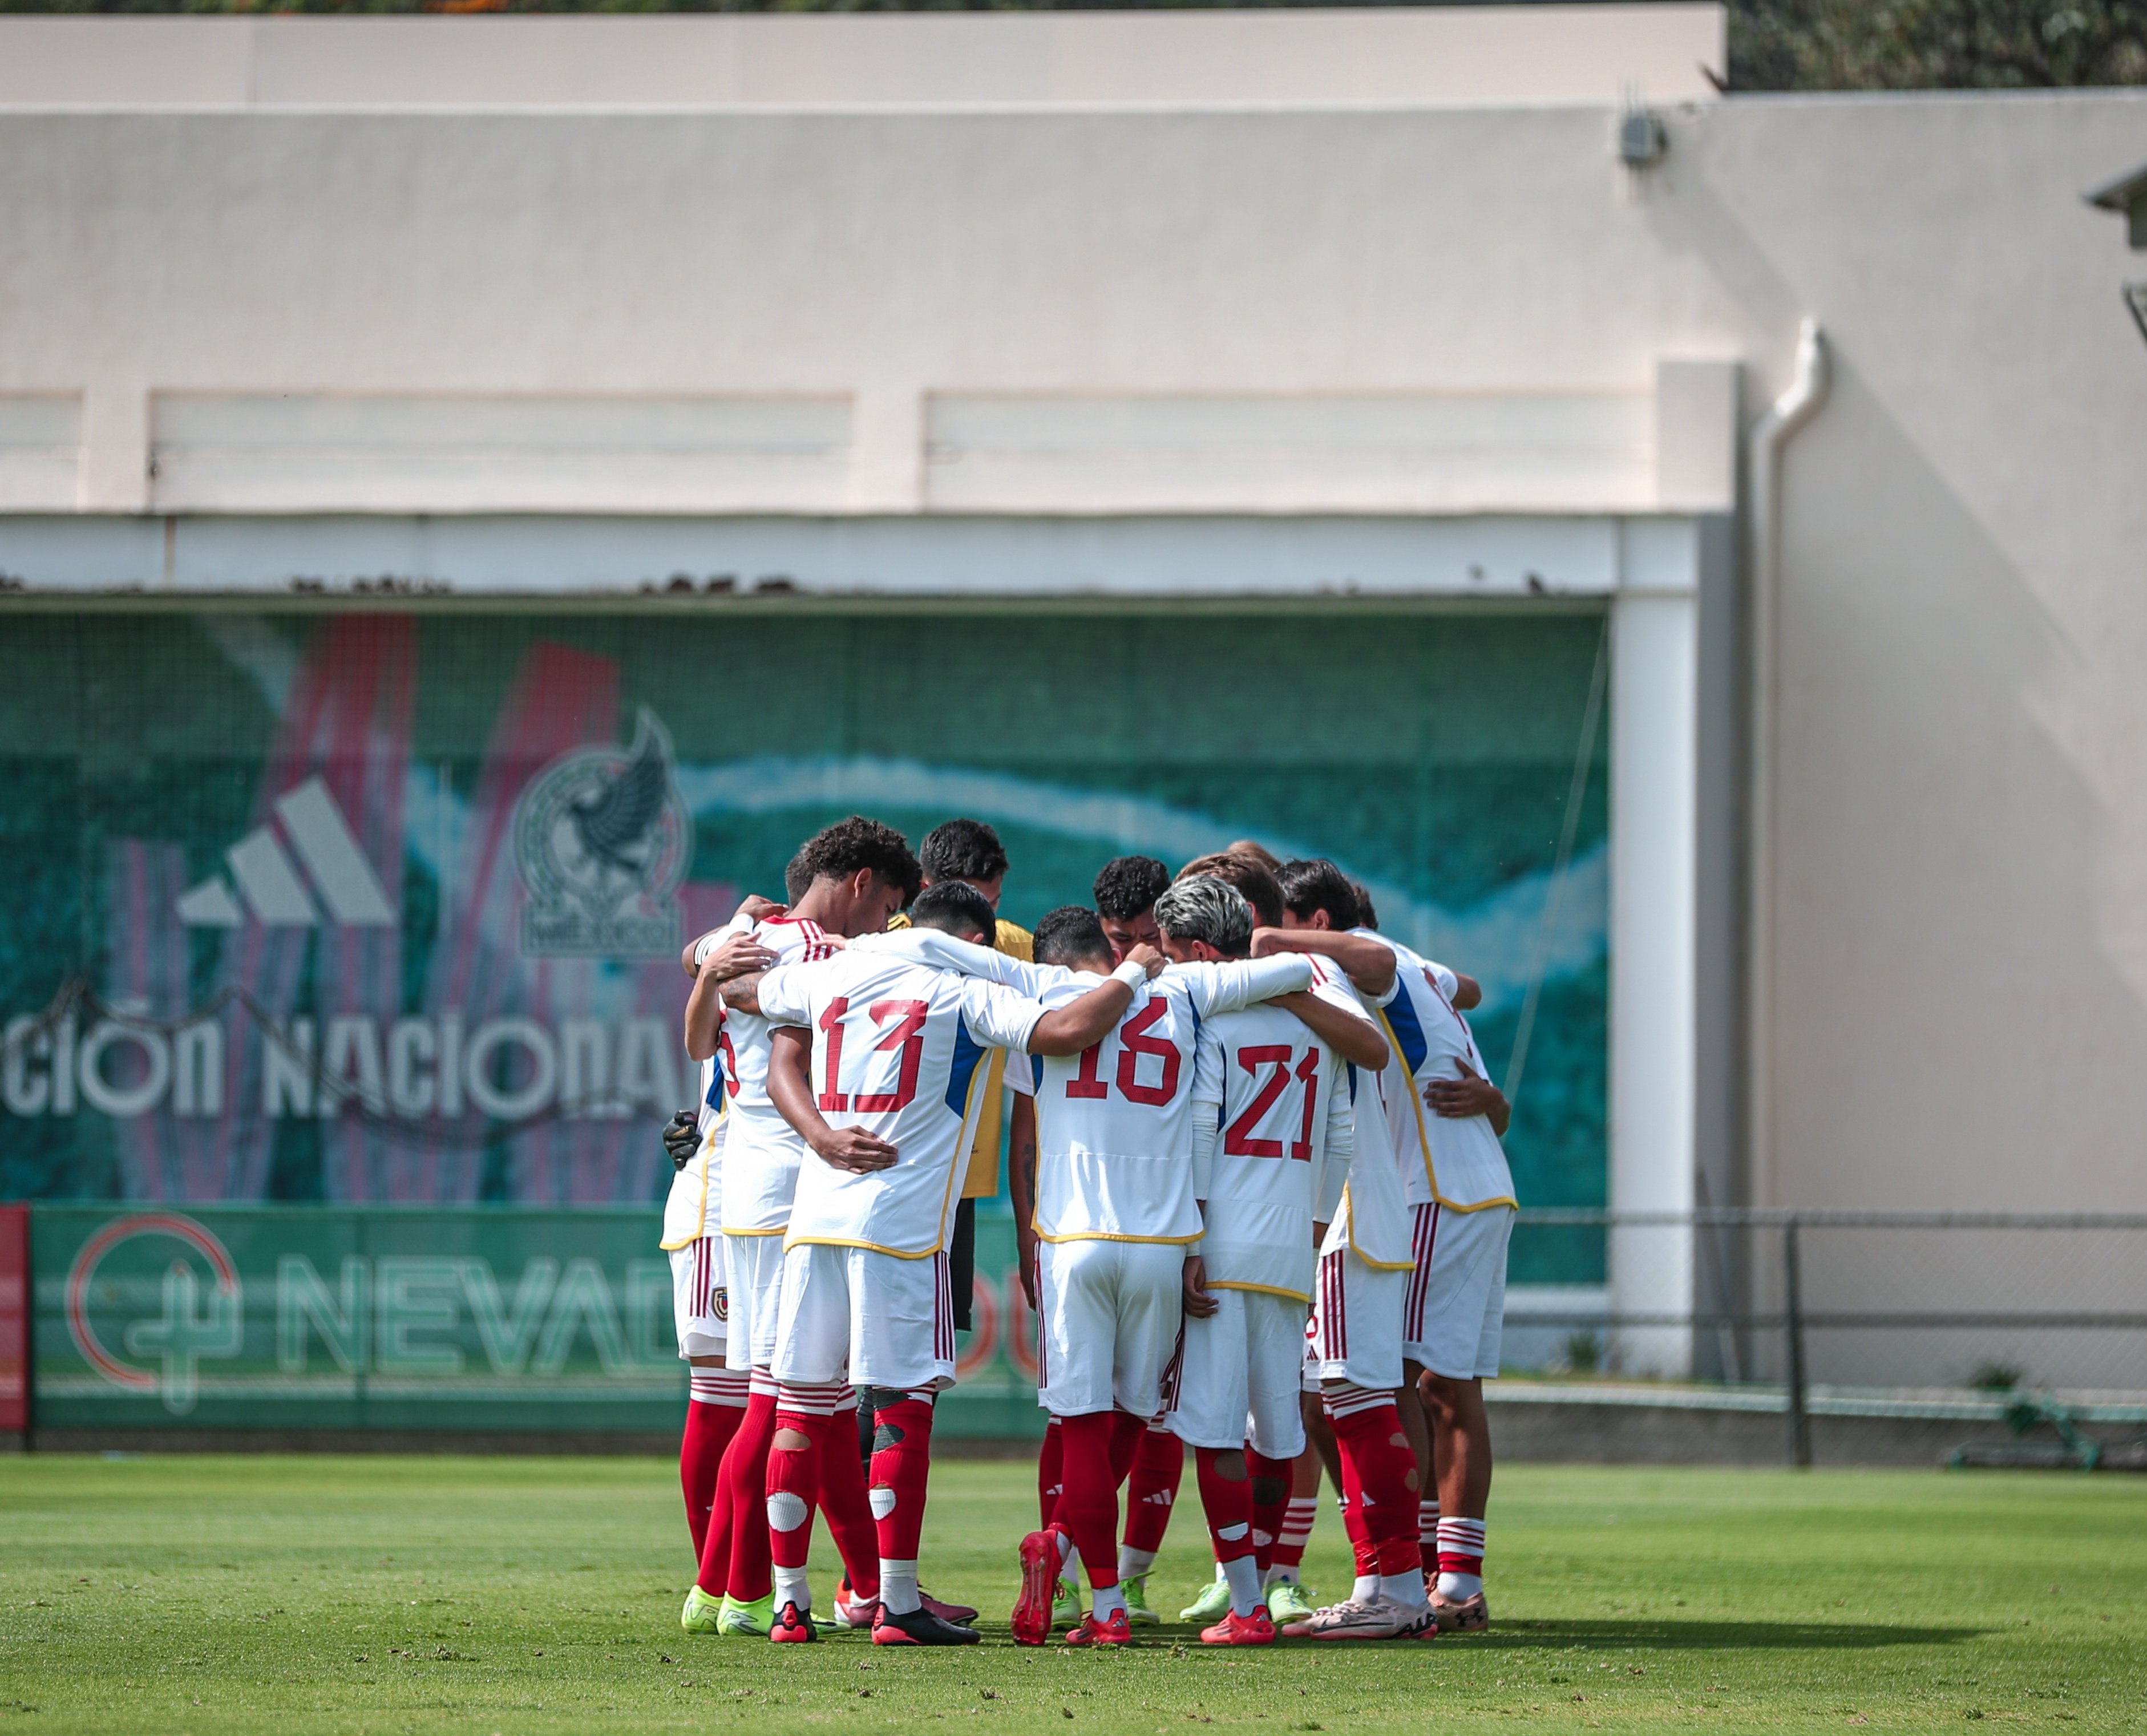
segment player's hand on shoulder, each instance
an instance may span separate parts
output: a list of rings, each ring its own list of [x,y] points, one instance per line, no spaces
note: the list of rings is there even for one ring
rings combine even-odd
[[[1207,1289],[1204,1257],[1196,1254],[1187,1257],[1183,1268],[1182,1282],[1184,1313],[1189,1318],[1208,1318],[1218,1311],[1220,1303]]]
[[[1260,958],[1296,949],[1292,944],[1289,931],[1258,926],[1253,932],[1250,946],[1250,957]]]
[[[1442,1118],[1460,1118],[1493,1115],[1506,1107],[1506,1098],[1499,1088],[1474,1072],[1465,1059],[1457,1061],[1464,1076],[1455,1080],[1433,1080],[1425,1086],[1426,1103]]]
[[[776,963],[778,956],[748,934],[740,933],[729,936],[708,954],[699,968],[699,974],[709,975],[715,983],[725,983],[769,968]]]
[[[892,1167],[898,1156],[897,1147],[859,1128],[832,1129],[813,1142],[816,1153],[830,1166],[850,1173],[868,1174]]]
[[[738,909],[755,923],[785,915],[788,907],[757,894],[748,894],[742,901]]]
[[[1129,948],[1125,956],[1125,962],[1139,964],[1151,980],[1159,975],[1169,962],[1165,955],[1158,949],[1144,943],[1139,943]]]

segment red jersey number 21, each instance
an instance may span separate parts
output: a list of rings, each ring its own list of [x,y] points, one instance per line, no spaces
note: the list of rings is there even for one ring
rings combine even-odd
[[[1295,1052],[1289,1045],[1259,1045],[1238,1049],[1235,1058],[1239,1068],[1256,1077],[1267,1069],[1253,1100],[1224,1133],[1223,1149],[1226,1154],[1280,1159],[1284,1154],[1282,1140],[1254,1137],[1254,1133],[1294,1081],[1302,1086],[1298,1137],[1289,1143],[1289,1155],[1292,1159],[1309,1162],[1312,1153],[1311,1136],[1317,1103],[1320,1051],[1309,1047],[1293,1069]]]

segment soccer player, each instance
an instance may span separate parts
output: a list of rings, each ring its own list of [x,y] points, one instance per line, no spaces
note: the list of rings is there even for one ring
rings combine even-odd
[[[1489,1624],[1481,1575],[1493,1461],[1480,1380],[1498,1372],[1508,1248],[1518,1206],[1501,1142],[1510,1107],[1494,1084],[1456,998],[1463,980],[1384,936],[1376,936],[1396,954],[1395,991],[1380,1008],[1397,1065],[1389,1069],[1384,1098],[1389,1130],[1410,1214],[1414,1268],[1404,1303],[1404,1374],[1424,1406],[1434,1487],[1424,1504],[1435,1553],[1424,1571],[1437,1573],[1429,1602],[1441,1632],[1480,1632]]]
[[[1254,1008],[1207,1020],[1199,1033],[1194,1087],[1196,1110],[1193,1184],[1202,1204],[1203,1234],[1184,1263],[1185,1330],[1169,1423],[1194,1449],[1203,1503],[1230,1593],[1230,1612],[1200,1635],[1208,1644],[1270,1644],[1275,1638],[1254,1555],[1253,1474],[1270,1486],[1264,1505],[1286,1503],[1293,1462],[1306,1445],[1299,1400],[1306,1307],[1313,1294],[1316,1245],[1334,1213],[1350,1165],[1354,1135],[1343,1055],[1274,1008]],[[1174,959],[1245,958],[1250,952],[1254,911],[1234,887],[1198,875],[1176,883],[1155,907],[1167,953]],[[1329,979],[1314,989],[1377,1035],[1352,995]]]
[[[1122,958],[1132,945],[1159,946],[1160,936],[1153,915],[1154,903],[1172,878],[1165,864],[1155,858],[1135,855],[1114,858],[1099,872],[1091,888],[1094,909],[1114,956]]]
[[[1414,1263],[1401,1178],[1393,1158],[1382,1093],[1390,1083],[1404,1091],[1414,1088],[1405,1075],[1389,1082],[1392,1068],[1355,1080],[1355,1151],[1348,1188],[1321,1248],[1310,1337],[1324,1408],[1337,1438],[1346,1523],[1357,1558],[1357,1578],[1349,1597],[1284,1626],[1286,1635],[1329,1640],[1435,1637],[1439,1628],[1429,1607],[1418,1536],[1423,1475],[1397,1407],[1397,1390],[1404,1381],[1402,1311]],[[1285,863],[1279,878],[1292,933],[1312,927],[1341,933],[1355,925],[1357,897],[1348,878],[1330,862]]]
[[[722,1226],[728,1268],[728,1367],[751,1377],[748,1407],[724,1455],[717,1499],[728,1508],[728,1527],[712,1522],[708,1536],[728,1542],[728,1554],[706,1548],[683,1621],[689,1631],[752,1635],[767,1633],[774,1613],[771,1547],[764,1516],[766,1463],[775,1426],[776,1388],[772,1371],[783,1265],[783,1243],[804,1146],[767,1095],[770,1027],[757,1011],[757,973],[733,979],[721,987],[726,1007],[723,1040],[731,1094],[721,1175]],[[787,964],[832,957],[839,938],[875,933],[918,891],[920,871],[902,835],[876,821],[853,815],[809,839],[794,864],[805,885],[786,913],[758,922],[752,937]],[[822,1500],[858,1598],[870,1599],[875,1558],[862,1471],[852,1456],[848,1473],[833,1465]],[[854,1395],[838,1401],[847,1421]]]
[[[781,1393],[765,1496],[776,1551],[778,1614],[769,1637],[781,1642],[814,1640],[803,1552],[822,1461],[848,1458],[847,1443],[833,1456],[822,1452],[834,1397],[852,1381],[865,1388],[877,1418],[871,1495],[878,1543],[876,1644],[973,1644],[978,1634],[923,1608],[916,1577],[935,1395],[954,1381],[955,1348],[948,1259],[958,1166],[971,1148],[990,1049],[1050,1055],[1080,1053],[1114,1028],[1161,957],[1139,953],[1068,1003],[1052,1009],[986,978],[958,975],[929,962],[928,936],[896,932],[823,962],[777,967],[758,982],[757,1007],[775,1030],[768,1076],[770,1097],[816,1158],[800,1170],[787,1237],[773,1372]],[[936,884],[915,900],[912,923],[983,945],[993,934],[993,909],[976,889],[953,880]]]
[[[680,1453],[681,1483],[697,1567],[705,1545],[723,1455],[747,1403],[747,1378],[726,1365],[727,1280],[723,1242],[708,1207],[720,1204],[719,1177],[728,1085],[718,1048],[722,1018],[721,983],[773,963],[773,956],[747,932],[761,913],[781,908],[752,898],[731,927],[698,941],[684,959],[695,979],[684,1017],[684,1043],[688,1057],[701,1064],[701,1097],[697,1110],[681,1112],[663,1135],[674,1163],[674,1178],[666,1200],[661,1247],[669,1256],[673,1277],[675,1333],[680,1356],[688,1362],[690,1395]]]
[[[1070,1639],[1072,1644],[1123,1643],[1129,1636],[1128,1608],[1114,1553],[1117,1488],[1161,1402],[1161,1375],[1178,1336],[1184,1246],[1201,1233],[1191,1183],[1194,1046],[1203,1019],[1306,988],[1313,979],[1309,960],[1174,967],[1140,990],[1115,1030],[1076,1057],[1034,1067],[1039,1149],[1034,1210],[1042,1401],[1061,1433],[1063,1487],[1043,1525],[1023,1543],[1023,1588],[1012,1621],[1017,1641],[1041,1644],[1057,1616],[1053,1591],[1076,1557],[1087,1565],[1093,1603]],[[1044,1005],[1059,1004],[1089,991],[1112,969],[1112,948],[1095,913],[1071,907],[1049,913],[1038,931],[1038,964],[1064,968],[1038,991]]]

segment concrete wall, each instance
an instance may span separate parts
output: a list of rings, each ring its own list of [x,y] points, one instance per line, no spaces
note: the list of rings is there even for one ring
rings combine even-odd
[[[1781,388],[1799,317],[1823,318],[1838,363],[1833,401],[1789,451],[1784,476],[1771,1122],[1749,1197],[1790,1205],[2147,1206],[2136,1129],[2147,1116],[2147,597],[2139,583],[2147,541],[2147,353],[2119,303],[2122,230],[2078,194],[2147,156],[2147,96],[2054,97],[1739,100],[1674,108],[1664,163],[1635,178],[1613,160],[1610,108],[1303,107],[1257,111],[657,114],[0,113],[0,383],[23,505],[133,513],[160,506],[152,437],[174,394],[497,394],[844,401],[849,418],[829,512],[930,513],[935,404],[1170,395],[1204,408],[1193,445],[1226,442],[1218,399],[1348,400],[1343,434],[1276,438],[1349,450],[1395,394],[1430,406],[1649,398],[1665,359],[1740,361],[1747,413]],[[1639,482],[1597,510],[1659,509]],[[48,583],[16,558],[0,523],[0,567]],[[1375,493],[1335,510],[1411,510]],[[70,463],[73,500],[39,493]]]

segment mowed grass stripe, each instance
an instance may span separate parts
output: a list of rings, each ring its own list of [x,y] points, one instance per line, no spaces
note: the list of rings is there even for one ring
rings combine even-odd
[[[984,1608],[985,1646],[933,1653],[876,1648],[858,1635],[805,1648],[684,1637],[675,1619],[691,1570],[673,1468],[651,1460],[351,1457],[101,1458],[41,1456],[0,1461],[0,1724],[78,1732],[407,1732],[967,1728],[1181,1731],[1208,1722],[1274,1731],[1406,1729],[1521,1721],[1571,1728],[1918,1728],[1989,1720],[2147,1728],[2147,1478],[2069,1473],[1781,1473],[1510,1466],[1501,1472],[1489,1533],[1494,1634],[1436,1643],[1214,1653],[1174,1624],[1122,1654],[1028,1651],[1006,1640],[1017,1539],[1034,1521],[1033,1473],[1021,1465],[947,1463],[936,1468],[924,1561],[928,1586]],[[1150,1598],[1174,1612],[1207,1578],[1204,1533],[1189,1479]],[[1339,1595],[1349,1575],[1338,1516],[1325,1501],[1306,1567],[1314,1589]],[[831,1593],[836,1569],[824,1545],[816,1554],[816,1585]]]

